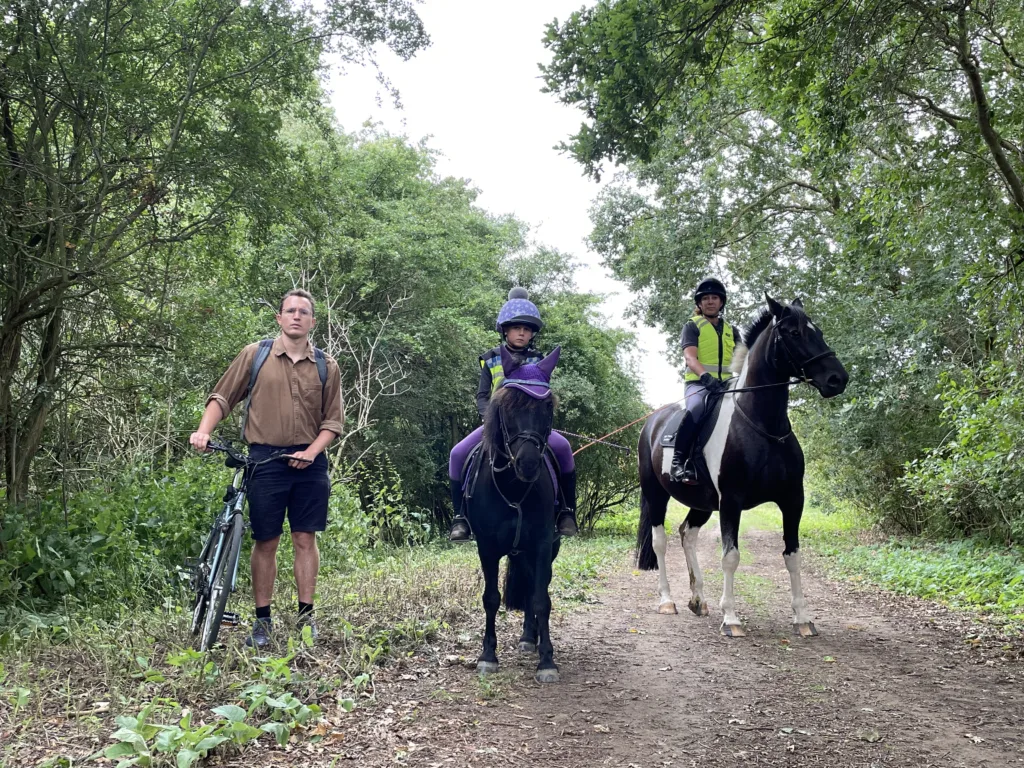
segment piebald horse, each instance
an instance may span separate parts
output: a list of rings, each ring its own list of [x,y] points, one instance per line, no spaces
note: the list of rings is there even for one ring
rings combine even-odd
[[[797,299],[788,307],[766,296],[768,305],[743,334],[744,350],[740,347],[733,363],[739,375],[730,380],[717,420],[702,450],[707,470],[698,485],[691,486],[672,481],[668,474],[673,448],[660,445],[663,434],[676,428],[682,408],[665,408],[648,419],[640,436],[638,457],[641,492],[641,513],[637,542],[637,564],[643,570],[659,569],[660,613],[677,613],[670,591],[665,559],[667,542],[664,524],[670,496],[690,508],[680,533],[692,589],[688,607],[699,617],[709,614],[697,552],[698,532],[716,509],[720,512],[724,585],[720,605],[722,613],[721,634],[741,638],[745,633],[734,603],[734,577],[740,559],[738,537],[741,512],[766,502],[775,502],[782,512],[785,565],[790,575],[794,630],[803,637],[817,635],[802,590],[800,571],[799,528],[804,502],[804,456],[788,420],[789,385],[793,379],[813,385],[825,399],[841,394],[847,386],[849,375]]]

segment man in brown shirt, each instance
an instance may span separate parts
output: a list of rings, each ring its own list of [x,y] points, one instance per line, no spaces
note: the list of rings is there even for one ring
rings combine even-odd
[[[300,623],[308,623],[315,636],[317,629],[312,612],[319,562],[316,533],[326,528],[330,483],[325,449],[343,429],[343,413],[339,367],[334,359],[326,355],[327,382],[321,382],[309,333],[315,325],[314,300],[308,292],[296,289],[284,294],[276,320],[281,329],[253,385],[244,431],[252,459],[259,460],[287,448],[289,459],[265,463],[256,469],[249,480],[249,513],[254,542],[251,558],[252,583],[257,617],[247,645],[261,647],[269,642],[271,626],[270,606],[277,572],[276,556],[286,510],[294,549],[294,573],[298,594]],[[206,452],[211,432],[246,395],[258,342],[243,348],[210,394],[199,427],[190,437],[191,446]]]

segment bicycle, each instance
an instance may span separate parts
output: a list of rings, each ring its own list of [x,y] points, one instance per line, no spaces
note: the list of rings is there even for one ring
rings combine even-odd
[[[211,441],[207,444],[209,449],[227,454],[224,465],[235,470],[232,482],[226,489],[223,499],[224,504],[214,521],[199,557],[187,562],[190,588],[195,594],[192,610],[191,633],[200,636],[199,650],[204,653],[213,647],[224,619],[228,598],[236,588],[242,536],[247,523],[243,513],[249,479],[255,467],[287,456],[289,451],[282,451],[257,462],[227,444]]]

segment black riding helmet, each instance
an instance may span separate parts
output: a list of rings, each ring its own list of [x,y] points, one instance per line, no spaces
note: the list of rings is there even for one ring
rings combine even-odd
[[[699,305],[703,297],[707,295],[718,295],[722,300],[723,309],[727,301],[727,295],[726,290],[722,282],[716,278],[712,277],[705,277],[698,285],[694,294],[694,303]]]

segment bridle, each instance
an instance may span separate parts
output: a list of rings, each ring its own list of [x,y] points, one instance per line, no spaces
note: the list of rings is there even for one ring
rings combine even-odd
[[[779,368],[778,359],[778,347],[780,342],[794,377],[805,383],[813,385],[813,381],[806,373],[806,368],[816,362],[831,357],[835,357],[835,352],[826,345],[826,351],[810,357],[798,363],[791,347],[785,336],[780,331],[782,324],[792,318],[787,318],[775,322],[771,331],[773,338],[770,344],[766,345],[765,352],[766,363],[768,360],[768,345],[774,350],[774,360],[771,361],[777,370]]]
[[[792,383],[789,379],[796,378],[802,382],[814,385],[812,380],[806,373],[806,368],[815,362],[835,356],[835,352],[827,346],[824,352],[812,356],[798,363],[793,350],[780,330],[783,323],[790,318],[776,321],[773,325],[771,340],[765,346],[765,362],[779,371],[778,348],[780,343],[793,374],[787,377],[786,381],[761,386],[765,387],[780,386],[788,386]],[[782,444],[793,434],[791,427],[784,435],[775,435],[761,428],[742,408],[738,399],[734,405],[740,415],[755,432],[768,439]],[[738,392],[761,387],[749,387],[733,391]],[[773,351],[772,359],[769,359],[769,346]]]

